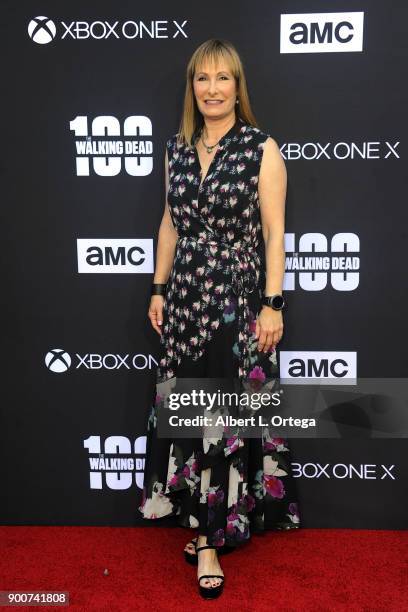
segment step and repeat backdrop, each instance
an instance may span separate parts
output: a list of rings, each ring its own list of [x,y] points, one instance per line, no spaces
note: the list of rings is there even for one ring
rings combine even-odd
[[[143,479],[146,428],[160,344],[147,316],[159,228],[165,200],[164,169],[165,141],[177,132],[181,114],[187,61],[200,43],[214,36],[232,41],[243,59],[253,108],[260,127],[277,141],[288,170],[285,294],[289,304],[279,351],[282,376],[322,379],[403,378],[407,372],[406,261],[407,225],[406,116],[408,87],[406,80],[408,7],[400,0],[389,4],[375,0],[355,2],[286,1],[173,3],[157,0],[147,3],[101,1],[91,7],[78,2],[22,2],[3,5],[2,172],[3,321],[2,486],[5,499],[0,508],[3,524],[64,525],[140,525],[139,506]],[[302,527],[407,529],[407,446],[405,438],[374,438],[367,434],[326,439],[291,439],[292,466],[298,486]]]

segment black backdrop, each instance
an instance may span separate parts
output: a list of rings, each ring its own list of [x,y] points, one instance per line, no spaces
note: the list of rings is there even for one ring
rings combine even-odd
[[[3,316],[2,487],[8,501],[0,505],[1,521],[6,524],[138,525],[137,511],[143,479],[144,438],[159,341],[146,318],[158,230],[164,203],[164,143],[178,128],[183,97],[185,65],[196,47],[211,36],[232,40],[243,58],[253,108],[261,127],[278,141],[288,169],[286,297],[290,303],[280,348],[281,365],[297,359],[309,364],[344,356],[351,377],[406,377],[405,253],[407,230],[405,147],[407,95],[406,71],[408,7],[401,1],[323,2],[286,1],[175,3],[154,0],[148,4],[102,1],[91,8],[79,2],[21,2],[3,5],[2,48],[2,186]],[[293,466],[299,488],[303,527],[407,528],[407,457],[405,440],[354,439],[292,440]],[[328,268],[314,275],[301,268],[306,257],[329,262]],[[334,271],[336,257],[353,258],[355,268],[345,274]],[[301,22],[305,38],[290,39],[285,28]],[[323,37],[310,44],[314,30],[309,21],[319,23]],[[136,151],[122,152],[117,146],[122,143],[136,143]],[[107,152],[97,148],[108,142],[115,148]],[[87,260],[86,249],[102,256]]]

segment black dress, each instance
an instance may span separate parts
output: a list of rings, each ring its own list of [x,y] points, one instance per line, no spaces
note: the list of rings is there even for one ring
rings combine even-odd
[[[169,176],[168,202],[173,223],[178,233],[175,257],[167,285],[160,342],[161,350],[154,401],[147,425],[147,444],[143,496],[139,509],[145,519],[155,519],[168,515],[175,515],[180,526],[195,528],[207,537],[208,544],[218,546],[236,546],[247,541],[251,534],[269,529],[286,530],[300,527],[299,509],[294,478],[291,469],[291,454],[287,440],[275,437],[266,426],[257,438],[246,437],[237,430],[227,436],[193,438],[164,438],[157,435],[157,422],[168,396],[184,378],[223,379],[228,387],[228,381],[237,380],[261,391],[269,380],[279,384],[279,365],[277,351],[264,353],[257,350],[255,327],[265,283],[265,275],[258,250],[263,240],[257,187],[264,144],[269,135],[237,118],[234,126],[223,136],[201,186],[200,163],[195,147],[177,143],[177,134],[168,140]]]

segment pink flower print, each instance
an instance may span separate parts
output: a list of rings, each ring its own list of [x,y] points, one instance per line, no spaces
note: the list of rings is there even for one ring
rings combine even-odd
[[[211,244],[209,247],[209,248],[211,255],[215,255],[217,253],[217,249],[218,250],[216,245]]]
[[[237,173],[240,173],[244,171],[246,167],[244,163],[241,162],[237,165],[236,170],[237,168]]]
[[[223,293],[224,291],[224,284],[216,285],[214,290],[217,295],[219,295]]]
[[[221,186],[220,191],[223,193],[227,192],[228,190],[229,192],[230,185],[229,181],[228,183],[226,183],[222,185]]]
[[[261,367],[262,366],[256,366],[250,371],[249,376],[249,378],[252,379],[259,380],[260,382],[264,382],[266,377],[265,373]]]
[[[204,285],[207,291],[213,286],[213,280],[210,278],[209,278],[205,281]]]
[[[196,336],[194,336],[190,338],[190,344],[193,346],[197,346],[198,344],[198,337]]]
[[[230,231],[229,232],[228,230],[227,235],[228,240],[233,240],[234,236],[234,232]]]
[[[197,276],[201,276],[204,275],[205,271],[205,269],[203,266],[201,267],[196,268],[196,274]]]
[[[229,155],[228,157],[228,161],[235,161],[237,157],[237,152],[234,153]]]
[[[193,310],[197,311],[200,310],[200,302],[193,302],[192,306]]]
[[[264,484],[267,493],[273,497],[277,499],[282,499],[285,494],[285,490],[282,481],[276,477],[271,475],[263,474]]]
[[[216,265],[217,261],[214,257],[210,256],[212,257],[209,257],[208,261],[208,265],[212,268],[214,268]]]
[[[172,477],[168,483],[168,484],[170,487],[179,485],[178,484],[178,475],[174,474]]]
[[[213,321],[212,321],[210,325],[211,329],[218,329],[220,322],[217,320]]]
[[[237,184],[237,188],[242,192],[245,188],[245,182],[241,180]]]
[[[207,324],[209,320],[209,316],[206,314],[201,317],[202,324],[205,325]]]
[[[255,318],[250,322],[249,327],[249,329],[251,333],[256,333],[256,320]]]
[[[248,218],[250,214],[250,210],[248,206],[247,208],[245,208],[242,212],[242,217],[247,218]]]
[[[215,219],[216,218],[212,215],[208,217],[208,221],[209,225],[212,225],[214,223]]]
[[[237,197],[238,196],[232,195],[234,196],[230,196],[229,201],[230,206],[232,207],[236,205],[238,200]]]
[[[250,159],[252,158],[253,154],[253,149],[252,151],[249,147],[248,149],[246,149],[244,153],[247,158]]]
[[[234,535],[235,531],[235,527],[232,522],[228,521],[227,522],[226,531],[228,535]]]
[[[190,469],[188,465],[185,465],[182,470],[182,474],[186,477],[190,477]]]
[[[217,220],[217,227],[221,227],[220,228],[224,227],[225,223],[225,219],[224,217]]]
[[[216,503],[216,493],[214,492],[209,492],[208,495],[207,500],[209,508],[210,507],[214,506]]]
[[[190,171],[186,174],[186,177],[189,183],[191,183],[194,178],[194,174]]]
[[[202,299],[203,301],[208,304],[209,303],[211,298],[209,294],[206,291],[204,294],[203,292]]]
[[[227,442],[228,454],[230,454],[239,448],[240,444],[239,442],[239,438],[236,436],[233,437],[228,439],[227,438]]]
[[[250,178],[250,182],[252,185],[256,185],[258,182],[258,176],[253,176]]]
[[[218,187],[219,183],[218,179],[215,179],[211,184],[211,188],[214,192]],[[211,176],[210,174],[209,176]]]
[[[180,184],[178,187],[178,191],[180,195],[183,195],[184,191],[185,193],[186,188],[184,184]]]

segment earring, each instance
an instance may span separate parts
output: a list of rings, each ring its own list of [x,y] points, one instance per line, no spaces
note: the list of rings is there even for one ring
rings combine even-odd
[[[240,103],[239,102],[238,97],[236,100],[236,104]]]

